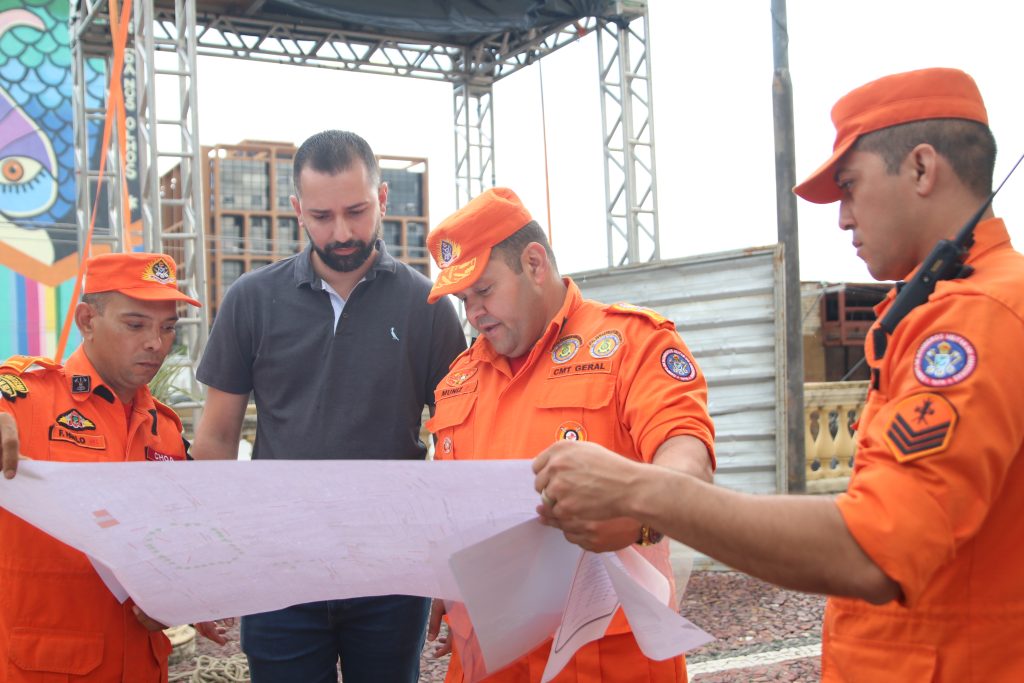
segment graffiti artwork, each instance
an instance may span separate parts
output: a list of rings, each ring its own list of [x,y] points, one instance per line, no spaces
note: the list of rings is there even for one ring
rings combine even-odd
[[[75,206],[75,183],[72,94],[72,54],[70,50],[67,0],[0,0],[0,359],[13,354],[48,355],[54,353],[60,328],[67,311],[79,262]],[[87,107],[100,107],[105,95],[105,72],[102,60],[87,60],[84,76],[87,90]],[[99,140],[99,124],[93,124],[89,139]],[[78,340],[73,338],[67,348],[74,349]]]

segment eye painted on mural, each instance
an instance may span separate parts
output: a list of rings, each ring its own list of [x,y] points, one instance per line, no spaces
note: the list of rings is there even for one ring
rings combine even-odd
[[[0,89],[0,213],[9,218],[23,218],[37,215],[47,210],[56,201],[58,184],[54,174],[56,163],[52,146],[48,137],[22,109],[13,102],[7,92]]]
[[[0,211],[9,216],[20,217],[34,215],[47,208],[55,199],[56,183],[49,171],[37,160],[23,156],[10,156],[0,159]],[[10,200],[6,195],[14,195]]]
[[[13,157],[3,161],[1,170],[2,174],[2,182],[13,183],[21,182],[25,175],[25,161],[32,161],[25,158]],[[34,171],[38,172],[34,169],[30,169],[30,173]],[[39,165],[40,170],[42,165]]]

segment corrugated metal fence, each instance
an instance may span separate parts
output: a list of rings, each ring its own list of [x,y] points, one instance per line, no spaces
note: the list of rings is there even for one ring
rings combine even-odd
[[[782,293],[781,247],[773,246],[725,252],[580,273],[572,275],[586,297],[607,303],[626,302],[651,308],[676,322],[677,329],[709,381],[709,409],[716,428],[717,485],[757,494],[786,491],[784,382],[778,380],[785,377],[784,316]]]

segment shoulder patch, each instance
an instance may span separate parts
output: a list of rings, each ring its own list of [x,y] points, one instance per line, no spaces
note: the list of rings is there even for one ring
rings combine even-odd
[[[14,402],[19,398],[23,398],[27,396],[29,392],[28,388],[24,382],[19,376],[12,374],[2,374],[0,377],[0,394],[7,400]]]
[[[670,320],[655,311],[651,309],[627,303],[616,303],[606,307],[606,311],[622,313],[624,314],[643,317],[649,320],[657,327],[668,327],[675,328],[674,323]]]
[[[951,441],[958,419],[958,413],[948,399],[937,393],[926,392],[912,395],[899,402],[884,437],[885,442],[898,462],[903,463],[944,451]]]
[[[662,366],[665,372],[670,376],[680,381],[685,382],[691,381],[695,379],[697,375],[696,367],[691,359],[689,359],[679,348],[668,348],[662,354],[660,360]]]
[[[13,371],[15,374],[20,375],[33,366],[37,365],[47,369],[58,369],[62,366],[47,358],[39,356],[32,356],[16,355],[8,358],[0,364],[0,372],[7,370]]]
[[[929,336],[919,345],[914,358],[914,371],[916,379],[923,385],[934,387],[944,387],[959,383],[971,375],[977,366],[978,362],[977,353],[973,345],[966,337],[951,332],[941,332]]]

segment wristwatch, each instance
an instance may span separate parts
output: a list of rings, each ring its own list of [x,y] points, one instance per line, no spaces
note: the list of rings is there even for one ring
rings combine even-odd
[[[647,524],[642,524],[639,538],[635,543],[641,546],[651,546],[660,542],[665,537],[662,533],[653,529]]]

